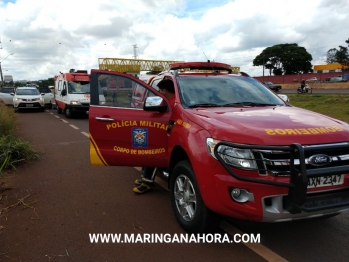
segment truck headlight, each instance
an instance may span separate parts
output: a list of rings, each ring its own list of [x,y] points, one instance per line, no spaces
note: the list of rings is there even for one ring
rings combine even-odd
[[[219,156],[223,159],[226,164],[234,166],[238,168],[251,169],[257,169],[257,165],[253,154],[251,150],[249,149],[234,148],[234,147],[224,145],[220,145],[217,150]],[[217,159],[214,154],[214,150],[215,146],[221,141],[210,138],[207,138],[206,142],[209,153],[216,159]]]
[[[78,101],[71,101],[70,104],[73,105],[79,105],[82,104]]]

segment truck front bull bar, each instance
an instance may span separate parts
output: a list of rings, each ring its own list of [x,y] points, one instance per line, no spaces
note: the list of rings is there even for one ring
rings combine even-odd
[[[270,146],[248,145],[236,144],[228,142],[218,142],[214,149],[214,154],[218,160],[224,167],[230,175],[239,180],[275,186],[285,187],[289,188],[288,195],[284,197],[284,208],[293,214],[303,212],[311,212],[328,209],[344,207],[349,207],[349,187],[343,190],[314,194],[307,194],[308,179],[314,177],[319,177],[329,175],[340,175],[349,173],[349,165],[326,167],[319,167],[312,169],[307,169],[305,155],[315,151],[344,150],[349,153],[349,144],[347,143],[328,145],[305,146],[295,143],[288,146]],[[261,178],[255,178],[239,175],[233,171],[231,167],[239,169],[254,171],[258,171],[260,169],[250,168],[241,168],[228,164],[221,156],[219,150],[220,146],[230,147],[240,149],[246,149],[264,151],[281,151],[289,154],[289,163],[290,169],[288,173],[290,178],[289,183],[268,180]],[[297,158],[299,161],[298,169],[295,164]],[[251,161],[256,159],[247,159]]]

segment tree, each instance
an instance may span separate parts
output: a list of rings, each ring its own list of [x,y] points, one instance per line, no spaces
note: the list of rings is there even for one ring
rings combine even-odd
[[[348,70],[349,66],[349,38],[345,41],[348,45],[348,47],[340,46],[339,45],[339,49],[333,48],[328,50],[327,55],[326,63],[330,64],[337,63],[341,64],[342,68],[342,71],[347,70]]]
[[[305,73],[312,72],[312,63],[311,65],[312,56],[308,53],[304,47],[300,47],[295,43],[291,44],[281,44],[268,47],[262,51],[263,52],[254,58],[253,62],[253,66],[263,66],[267,69],[269,69],[269,74],[273,73],[274,75],[291,74]]]

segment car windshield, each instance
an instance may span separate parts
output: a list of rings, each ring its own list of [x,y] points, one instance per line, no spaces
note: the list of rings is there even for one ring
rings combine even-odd
[[[88,81],[78,81],[72,82],[74,81],[69,81],[68,84],[68,93],[73,94],[89,94],[90,92],[90,82]]]
[[[244,106],[264,106],[285,105],[285,103],[276,95],[263,85],[253,78],[246,77],[232,76],[227,75],[223,76],[208,76],[180,76],[177,78],[182,104],[186,107],[199,107]]]
[[[1,88],[0,91],[2,93],[8,93],[9,94],[14,92],[14,89],[12,88]]]
[[[36,89],[17,89],[16,94],[17,95],[38,95],[40,94],[38,90]]]
[[[51,93],[51,90],[48,88],[39,88],[39,92],[42,93]]]

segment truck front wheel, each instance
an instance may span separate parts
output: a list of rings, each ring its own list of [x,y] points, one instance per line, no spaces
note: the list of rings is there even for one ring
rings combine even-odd
[[[189,233],[208,233],[217,231],[220,221],[220,216],[207,208],[202,199],[195,176],[190,163],[186,160],[185,160],[178,163],[173,170],[170,180],[170,192],[172,208],[179,224]]]
[[[64,112],[65,112],[65,116],[68,118],[71,118],[72,117],[72,113],[70,109],[68,108],[66,108]]]

